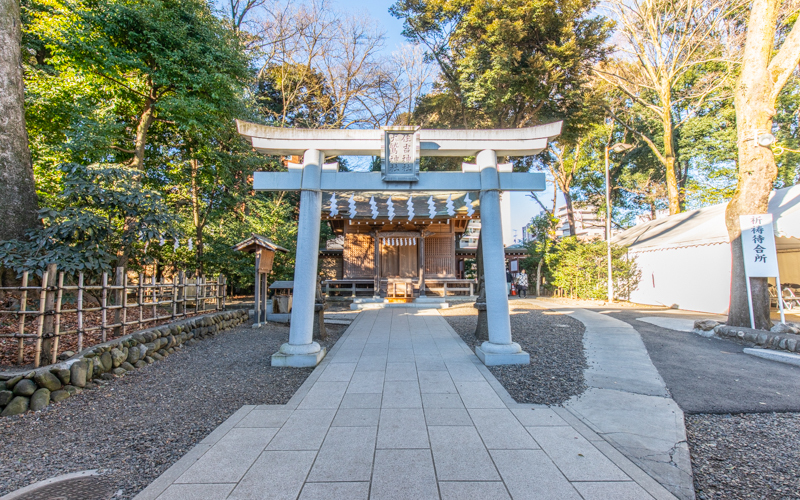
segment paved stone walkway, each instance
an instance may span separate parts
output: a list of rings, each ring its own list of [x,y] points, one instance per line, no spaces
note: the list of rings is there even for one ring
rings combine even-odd
[[[624,499],[675,498],[665,489],[565,408],[518,405],[435,310],[397,309],[363,311],[286,406],[244,406],[141,493],[136,500],[217,499],[351,499],[368,498],[425,499],[429,498],[458,499]]]

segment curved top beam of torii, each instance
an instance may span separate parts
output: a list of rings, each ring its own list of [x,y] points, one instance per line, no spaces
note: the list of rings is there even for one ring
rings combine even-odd
[[[324,151],[326,155],[380,156],[381,152],[381,129],[362,130],[278,128],[236,120],[237,129],[240,134],[250,140],[253,148],[263,153],[283,155],[302,155],[306,150],[313,149]],[[494,150],[498,156],[530,156],[538,153],[547,147],[548,142],[561,134],[562,121],[532,127],[515,129],[459,130],[420,129],[420,156],[473,156],[483,150]]]

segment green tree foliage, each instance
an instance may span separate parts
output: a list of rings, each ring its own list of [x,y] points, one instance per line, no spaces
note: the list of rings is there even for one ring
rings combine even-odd
[[[164,238],[178,239],[180,235],[179,221],[164,203],[160,194],[143,186],[138,172],[122,166],[96,165],[86,167],[76,164],[64,164],[60,168],[64,178],[63,189],[54,197],[52,206],[40,211],[44,227],[29,231],[27,240],[10,240],[0,246],[0,264],[17,272],[30,271],[39,273],[51,262],[56,263],[60,270],[96,273],[112,270],[123,248],[136,247],[138,256],[143,256],[146,247]],[[140,259],[136,264],[145,263]]]
[[[585,299],[604,299],[607,295],[607,266],[606,243],[602,241],[584,242],[572,236],[560,239],[554,251],[544,258],[551,278],[550,285],[555,288],[562,288],[567,295]],[[627,297],[630,291],[636,288],[642,275],[633,259],[628,258],[626,249],[612,246],[612,270],[615,295],[619,297]]]
[[[149,191],[159,193],[162,213],[177,223],[163,245],[144,241],[125,239],[131,267],[157,263],[159,270],[171,266],[208,273],[222,271],[237,278],[229,247],[255,231],[280,241],[279,234],[295,225],[293,210],[283,209],[283,227],[273,233],[253,222],[272,215],[269,203],[251,204],[253,171],[279,168],[278,160],[257,155],[236,132],[233,118],[259,121],[253,96],[251,60],[241,44],[242,38],[215,16],[210,4],[203,0],[26,0],[24,7],[26,58],[26,98],[30,120],[28,126],[41,205],[59,212],[68,181],[63,164],[96,165],[96,169],[130,167],[138,171],[135,182],[119,183],[117,190],[129,189],[130,198]],[[103,261],[97,269],[117,265],[119,248],[90,255]],[[133,209],[125,226],[135,228],[139,222]],[[100,218],[108,207],[91,206],[93,213]],[[187,239],[192,237],[191,251]]]
[[[58,77],[62,68],[89,81],[101,80],[116,99],[113,117],[122,119],[125,125],[111,128],[118,133],[106,138],[106,147],[115,150],[118,162],[124,160],[134,168],[143,169],[149,129],[157,121],[180,124],[186,129],[196,129],[211,125],[219,118],[219,110],[230,106],[237,98],[248,75],[247,61],[239,45],[239,39],[214,16],[208,4],[202,0],[115,0],[110,2],[94,0],[65,0],[33,15],[35,33],[50,54],[46,59]],[[94,107],[108,106],[105,102],[95,100]]]
[[[430,126],[457,126],[465,128],[517,128],[564,118],[583,105],[586,95],[583,89],[592,66],[606,56],[604,43],[610,32],[611,25],[605,18],[592,14],[597,2],[593,0],[490,0],[479,2],[468,0],[399,0],[389,11],[404,22],[404,34],[408,39],[425,47],[427,57],[438,64],[442,75],[436,91],[422,100],[418,114]]]

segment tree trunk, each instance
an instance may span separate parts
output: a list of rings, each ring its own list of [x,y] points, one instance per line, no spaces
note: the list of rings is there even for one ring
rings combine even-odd
[[[0,192],[4,195],[0,207],[0,219],[3,223],[0,227],[0,241],[24,238],[26,231],[39,225],[38,205],[25,120],[23,75],[21,55],[21,31],[20,8],[18,0],[0,0],[0,111]]]
[[[800,60],[800,26],[797,22],[785,40],[779,52],[772,57],[779,2],[775,0],[755,0],[752,6],[742,64],[741,75],[735,89],[735,104],[737,125],[739,172],[737,188],[726,209],[726,224],[731,245],[732,266],[731,273],[731,289],[728,324],[734,326],[750,326],[739,216],[744,215],[767,213],[769,196],[778,173],[773,153],[769,147],[758,146],[753,140],[758,133],[771,132],[776,99],[787,79]],[[771,325],[767,279],[754,277],[751,281],[755,327],[761,329],[768,329]]]
[[[542,257],[539,261],[537,266],[536,281],[536,296],[539,297],[540,295],[541,276],[541,272],[543,264],[544,257],[542,255]]]
[[[143,169],[144,158],[148,131],[154,120],[154,110],[153,106],[156,101],[152,98],[147,98],[138,123],[136,132],[134,152],[134,156],[129,163],[131,167],[139,170]]]
[[[567,216],[569,226],[570,230],[570,236],[575,236],[576,232],[575,218],[573,208],[571,197],[568,187],[562,187],[562,192],[564,196],[566,204]]]
[[[669,204],[670,215],[681,213],[681,199],[677,176],[677,164],[675,156],[674,129],[671,113],[671,100],[667,98],[663,100],[665,103],[665,111],[662,120],[664,131],[663,135],[665,167],[666,171],[666,180]]]
[[[199,162],[195,159],[190,160],[191,170],[191,190],[192,218],[193,224],[195,228],[196,270],[198,276],[202,276],[204,271],[203,267],[203,231],[205,223],[205,218],[201,217],[200,206],[199,185],[198,187],[197,177],[199,169]]]

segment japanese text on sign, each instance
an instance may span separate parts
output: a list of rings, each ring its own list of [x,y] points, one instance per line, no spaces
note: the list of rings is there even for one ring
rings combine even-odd
[[[778,277],[778,265],[775,241],[772,224],[772,214],[740,215],[741,239],[744,256],[745,270],[746,275],[750,277]]]
[[[388,170],[391,173],[413,173],[414,167],[414,151],[413,134],[389,134]]]

